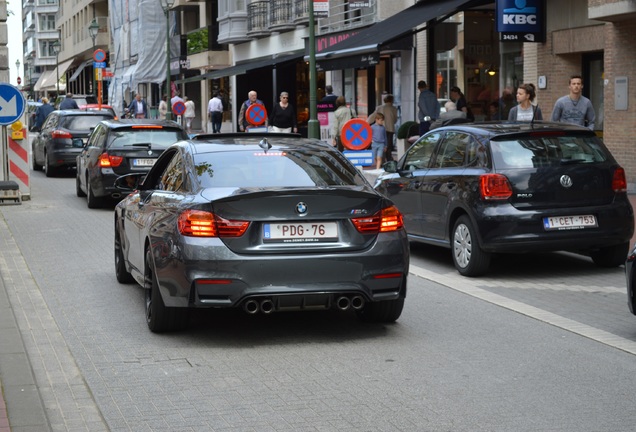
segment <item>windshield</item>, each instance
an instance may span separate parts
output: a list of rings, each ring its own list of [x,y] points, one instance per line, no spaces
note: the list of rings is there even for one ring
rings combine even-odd
[[[172,129],[134,129],[118,129],[111,132],[109,148],[114,149],[130,148],[142,144],[151,144],[152,149],[164,149],[176,142],[186,138],[180,130]]]
[[[257,150],[245,151],[233,151],[201,154],[195,156],[195,166],[200,183],[205,187],[313,187],[363,185],[365,182],[358,170],[347,161],[342,154],[334,152],[318,151],[309,148],[280,151],[271,151],[265,152]]]
[[[62,127],[71,130],[89,130],[94,127],[103,120],[113,119],[113,116],[109,114],[102,115],[78,115],[68,116],[64,117],[64,119]]]

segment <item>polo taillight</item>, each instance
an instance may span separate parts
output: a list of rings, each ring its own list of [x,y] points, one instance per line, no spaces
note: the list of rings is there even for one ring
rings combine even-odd
[[[178,228],[180,233],[185,236],[202,237],[239,237],[243,235],[249,226],[250,222],[246,221],[228,220],[213,213],[199,210],[186,210],[179,215],[178,222]]]
[[[612,181],[612,188],[614,192],[627,192],[627,184],[625,172],[622,167],[617,167],[614,171]]]
[[[512,188],[507,177],[501,174],[485,174],[480,177],[480,192],[482,200],[506,200],[512,196]]]
[[[391,206],[383,209],[371,216],[351,219],[353,224],[360,233],[367,234],[396,231],[403,228],[403,216],[395,206]]]

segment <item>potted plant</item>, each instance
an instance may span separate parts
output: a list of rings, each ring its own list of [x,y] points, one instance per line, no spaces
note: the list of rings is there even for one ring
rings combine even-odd
[[[415,127],[419,127],[417,122],[413,121],[406,121],[399,127],[396,135],[397,139],[397,146],[398,158],[400,158],[405,152],[408,147],[409,147],[408,140],[410,134],[410,130]]]

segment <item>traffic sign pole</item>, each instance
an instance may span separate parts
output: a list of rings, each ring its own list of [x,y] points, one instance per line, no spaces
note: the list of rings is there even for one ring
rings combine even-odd
[[[26,105],[24,97],[17,87],[7,83],[0,83],[0,125],[2,125],[2,155],[3,177],[4,181],[9,181],[9,162],[8,153],[7,126],[14,123],[20,119],[24,112]]]

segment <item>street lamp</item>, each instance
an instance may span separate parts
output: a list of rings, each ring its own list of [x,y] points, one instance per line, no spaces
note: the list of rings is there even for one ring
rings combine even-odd
[[[17,59],[15,64],[16,64],[17,76],[17,80],[18,86],[20,83],[20,65],[20,61],[21,60]]]
[[[59,87],[59,68],[58,70],[59,63],[58,56],[59,58],[59,53],[61,50],[61,45],[59,41],[60,40],[55,40],[52,44],[52,48],[55,54],[56,58],[56,86],[57,94],[58,98],[60,96]]]
[[[171,78],[170,61],[170,38],[169,31],[170,33],[169,20],[169,11],[173,6],[176,0],[160,0],[161,6],[163,10],[166,17],[166,84],[167,106],[166,120],[172,120],[171,93],[171,89],[170,82]]]
[[[98,35],[99,27],[98,23],[97,22],[94,18],[88,28],[88,32],[92,40],[93,53],[94,55],[95,47],[95,43],[97,35]],[[93,94],[97,97],[99,96],[95,95],[96,91],[96,87],[95,68],[93,68],[92,86]]]

